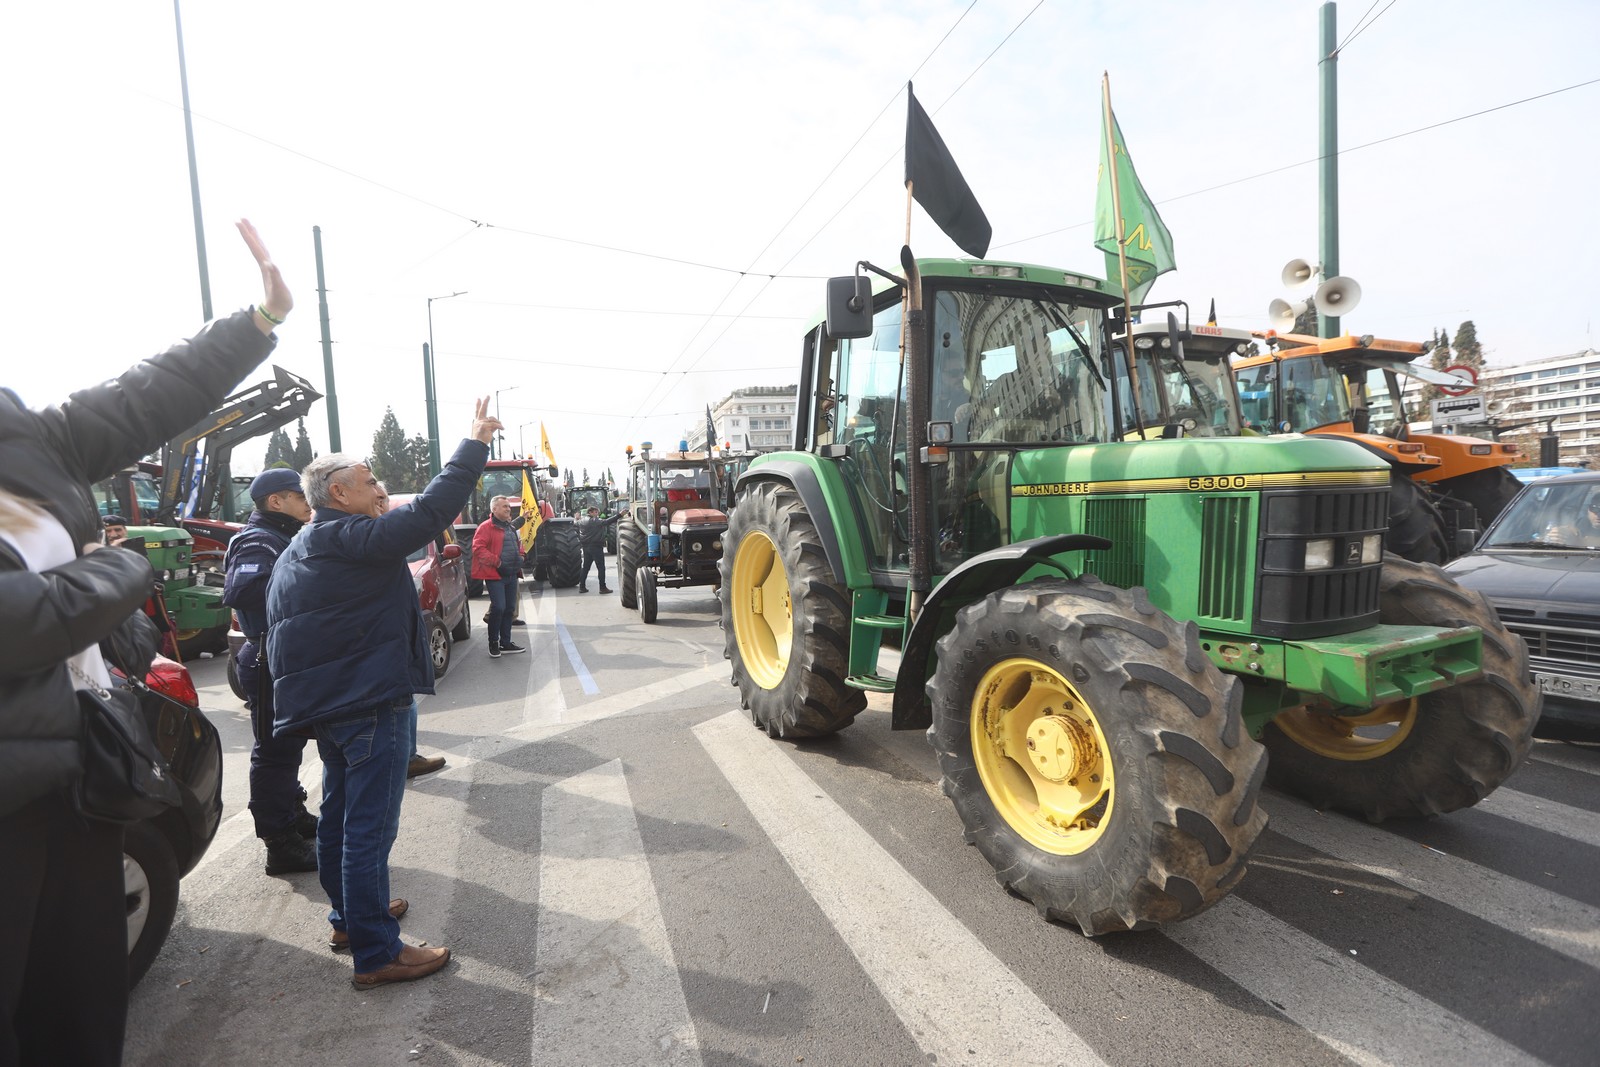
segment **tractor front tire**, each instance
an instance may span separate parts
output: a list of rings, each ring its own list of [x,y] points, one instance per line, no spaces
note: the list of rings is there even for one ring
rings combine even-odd
[[[625,609],[635,609],[638,604],[638,571],[644,555],[644,535],[637,525],[630,523],[619,530],[617,565],[619,577],[619,603]]]
[[[951,630],[937,644],[938,665],[926,688],[934,713],[928,735],[941,763],[942,787],[964,823],[966,839],[991,863],[1002,886],[1032,902],[1043,917],[1073,923],[1088,936],[1143,929],[1193,916],[1227,895],[1244,874],[1248,855],[1268,821],[1258,802],[1267,753],[1243,731],[1241,682],[1220,672],[1202,652],[1194,623],[1179,623],[1152,605],[1143,589],[1122,590],[1088,577],[1074,580],[1046,579],[1000,590],[961,609]]]
[[[1377,708],[1358,718],[1340,718],[1305,707],[1286,709],[1266,726],[1262,739],[1270,754],[1269,784],[1317,805],[1360,814],[1376,824],[1388,818],[1433,816],[1476,804],[1506,780],[1529,752],[1542,700],[1530,680],[1526,649],[1521,638],[1507,631],[1482,595],[1459,586],[1438,568],[1385,555],[1380,586],[1380,623],[1440,627],[1478,626],[1483,630],[1483,674],[1471,681]]]
[[[774,738],[822,737],[847,727],[866,706],[866,694],[847,685],[851,612],[848,592],[836,582],[813,520],[797,492],[787,484],[765,480],[742,492],[724,537],[720,570],[722,627],[733,680],[754,723]]]
[[[658,606],[657,591],[657,573],[653,568],[641,567],[637,572],[637,586],[638,608],[642,622],[648,625],[656,623]]]
[[[540,559],[547,562],[547,579],[553,588],[570,588],[578,585],[582,572],[582,553],[578,532],[574,524],[564,522],[545,524],[539,532],[539,540],[546,542],[539,547]]]
[[[1391,488],[1389,512],[1389,527],[1384,543],[1385,551],[1419,563],[1442,564],[1453,554],[1445,534],[1445,523],[1442,515],[1425,488],[1397,469],[1391,473]]]

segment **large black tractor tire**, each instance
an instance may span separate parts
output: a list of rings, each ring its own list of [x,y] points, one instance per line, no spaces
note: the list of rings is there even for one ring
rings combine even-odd
[[[128,932],[128,984],[130,989],[137,985],[158,955],[167,937],[174,919],[178,899],[180,878],[177,861],[171,843],[148,820],[127,826],[124,835],[123,859]]]
[[[576,526],[570,523],[549,523],[539,531],[539,560],[546,564],[547,579],[554,588],[570,588],[578,585],[582,572],[582,551]]]
[[[814,523],[798,494],[787,484],[766,481],[743,493],[730,518],[720,565],[720,606],[726,653],[732,664],[732,678],[754,723],[775,738],[821,737],[847,727],[866,706],[866,693],[846,685],[851,614],[848,592],[836,582]]]
[[[216,653],[227,648],[227,635],[231,627],[226,623],[208,628],[189,631],[180,631],[176,644],[179,655],[185,663],[199,658],[200,654],[207,652]]]
[[[1396,470],[1391,472],[1391,491],[1389,513],[1389,526],[1384,545],[1385,551],[1419,563],[1443,564],[1452,554],[1446,534],[1444,519],[1425,488],[1414,481],[1403,472]]]
[[[645,552],[644,534],[637,525],[630,522],[620,527],[617,563],[619,586],[619,603],[625,609],[634,610],[638,604],[638,571]]]
[[[1433,816],[1473,805],[1503,783],[1528,755],[1542,700],[1530,680],[1526,649],[1521,638],[1507,631],[1482,595],[1463,588],[1436,567],[1385,556],[1381,578],[1380,623],[1440,627],[1479,626],[1483,631],[1483,673],[1479,678],[1411,700],[1385,705],[1356,720],[1322,714],[1305,707],[1286,710],[1266,726],[1262,739],[1271,756],[1268,783],[1317,805],[1361,814],[1374,824],[1388,818]]]
[[[637,579],[637,588],[638,608],[641,619],[645,624],[654,624],[657,619],[657,610],[658,604],[657,595],[656,572],[649,567],[640,567],[636,573]]]
[[[1485,529],[1521,491],[1524,484],[1504,466],[1483,469],[1442,482],[1440,488],[1451,495],[1472,505],[1476,511],[1481,530]]]
[[[1238,883],[1267,818],[1258,801],[1267,755],[1243,730],[1241,682],[1220,672],[1202,652],[1194,623],[1179,623],[1152,605],[1143,589],[1123,590],[1089,578],[1040,580],[1000,590],[961,609],[951,630],[937,644],[937,667],[926,688],[934,716],[928,735],[942,767],[942,786],[964,823],[966,840],[981,851],[1003,886],[1033,902],[1043,917],[1071,922],[1089,936],[1149,927],[1190,917],[1220,900]]]

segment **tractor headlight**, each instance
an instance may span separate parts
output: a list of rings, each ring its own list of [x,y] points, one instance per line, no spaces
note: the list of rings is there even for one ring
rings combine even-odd
[[[721,551],[722,547],[722,543],[720,539],[712,541],[712,547],[713,551]]]
[[[1306,544],[1304,566],[1306,570],[1328,569],[1333,566],[1333,560],[1335,541],[1327,538],[1310,541]]]
[[[702,542],[696,541],[691,543],[691,551],[698,553],[703,550],[703,546]]]
[[[1381,562],[1383,548],[1381,534],[1372,534],[1362,538],[1362,548],[1361,559],[1364,564]]]

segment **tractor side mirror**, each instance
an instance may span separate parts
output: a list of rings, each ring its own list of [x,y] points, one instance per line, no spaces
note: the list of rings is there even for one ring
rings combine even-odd
[[[826,292],[826,330],[829,337],[835,339],[867,338],[873,333],[871,284],[867,276],[852,276],[828,278]]]

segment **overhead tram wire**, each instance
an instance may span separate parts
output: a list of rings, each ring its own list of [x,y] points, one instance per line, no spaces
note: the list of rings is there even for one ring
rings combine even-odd
[[[1346,35],[1345,39],[1339,42],[1334,49],[1335,55],[1339,52],[1366,20],[1373,10],[1383,0],[1372,0],[1372,2],[1364,13],[1357,19],[1350,32]]]
[[[1335,56],[1339,53],[1357,37],[1373,24],[1397,2],[1397,0],[1391,0],[1388,4],[1363,25],[1359,25],[1335,48]]]
[[[751,270],[805,209],[877,124],[899,97],[898,89],[889,99],[802,202],[781,225],[750,263]],[[742,277],[732,284],[717,303],[712,312],[688,340],[669,366],[676,365],[689,351],[703,332],[737,288]],[[913,71],[913,78],[922,70],[976,5],[977,0],[973,0]],[[710,351],[732,326],[731,322],[702,353]],[[764,284],[743,310],[748,310],[766,289]],[[652,398],[648,393],[634,417],[642,416],[644,407]]]
[[[533,231],[480,219],[381,182],[197,111],[190,112],[196,118],[402,198],[469,223],[475,228],[491,228],[534,238],[713,271],[743,276],[752,272],[721,265],[701,262],[595,242]],[[176,110],[179,105],[130,87],[127,91]],[[776,275],[759,275],[771,280],[824,280],[822,276],[797,276],[781,279]]]
[[[1343,155],[1546,98],[1600,83],[1600,76],[1564,87],[1434,123],[1339,150],[1338,155]],[[1154,202],[1159,206],[1248,182],[1319,162],[1321,157],[1314,157],[1174,196]],[[1092,220],[1078,223],[992,246],[998,250],[1092,225]]]
[[[903,147],[898,149],[887,158],[857,190],[854,194],[841,205],[838,210],[825,221],[779,268],[779,274],[821,235],[871,184],[894,159],[903,152]],[[1018,22],[951,93],[947,95],[941,103],[934,108],[933,114],[938,114],[983,68],[999,51],[1043,5],[1044,0],[1039,0]],[[695,362],[709,354],[743,314],[735,317],[702,352]],[[765,282],[763,285],[745,306],[746,312],[764,292],[766,287]],[[917,69],[918,73],[926,63],[926,58]],[[899,95],[898,91],[889,103],[892,104]],[[890,105],[886,104],[884,110]],[[950,35],[947,31],[946,38]],[[939,46],[934,46],[936,51]],[[944,38],[940,43],[942,46]]]

